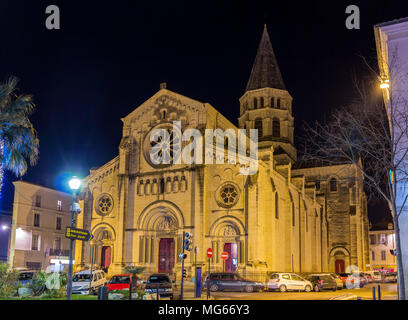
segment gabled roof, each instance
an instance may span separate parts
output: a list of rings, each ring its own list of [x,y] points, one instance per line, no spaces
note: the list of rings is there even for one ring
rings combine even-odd
[[[268,87],[277,89],[286,90],[280,70],[272,46],[267,30],[266,25],[264,25],[264,29],[260,43],[254,63],[250,76],[249,80],[246,87],[246,91],[259,89]]]

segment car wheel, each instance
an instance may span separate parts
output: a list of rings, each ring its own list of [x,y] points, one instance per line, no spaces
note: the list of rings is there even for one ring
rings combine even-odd
[[[337,291],[337,286],[333,288],[333,291]]]
[[[321,291],[320,290],[319,286],[317,285],[314,286],[314,291],[317,292]]]
[[[246,289],[246,292],[250,293],[254,291],[254,288],[251,286],[246,286],[245,291]]]
[[[286,292],[287,291],[287,287],[285,285],[281,285],[279,288],[280,292]]]
[[[310,292],[312,289],[310,285],[306,285],[304,291],[306,292]]]
[[[214,284],[210,286],[210,290],[213,292],[215,292],[219,290],[218,286],[215,284]]]

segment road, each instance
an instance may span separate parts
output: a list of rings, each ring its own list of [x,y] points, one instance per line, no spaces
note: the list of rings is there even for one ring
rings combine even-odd
[[[330,300],[335,298],[338,299],[349,299],[356,300],[358,296],[363,300],[372,300],[372,288],[378,286],[378,284],[368,284],[364,288],[354,289],[344,289],[335,291],[309,292],[310,293],[302,292],[258,292],[254,293],[238,292],[215,292],[210,294],[217,300]],[[380,284],[381,290],[382,300],[397,300],[397,284]],[[187,290],[185,293],[185,299],[193,299],[193,291]],[[205,297],[205,291],[201,294]]]

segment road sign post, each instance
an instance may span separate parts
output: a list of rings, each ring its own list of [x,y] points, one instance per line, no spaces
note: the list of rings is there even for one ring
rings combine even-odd
[[[223,261],[223,270],[225,273],[225,262],[229,257],[229,256],[228,252],[222,252],[221,254],[221,258]]]
[[[207,285],[207,300],[209,300],[210,294],[210,262],[213,255],[213,252],[211,248],[208,248],[207,250],[208,264],[208,268]]]

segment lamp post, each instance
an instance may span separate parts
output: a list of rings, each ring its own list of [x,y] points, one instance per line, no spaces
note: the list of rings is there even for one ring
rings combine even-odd
[[[81,184],[81,182],[78,178],[74,176],[69,182],[69,186],[72,191],[72,196],[71,217],[71,227],[75,227],[75,202],[76,192],[79,188]],[[72,290],[72,261],[73,241],[74,241],[71,237],[70,241],[69,260],[68,280],[67,289],[67,300],[71,300]]]

